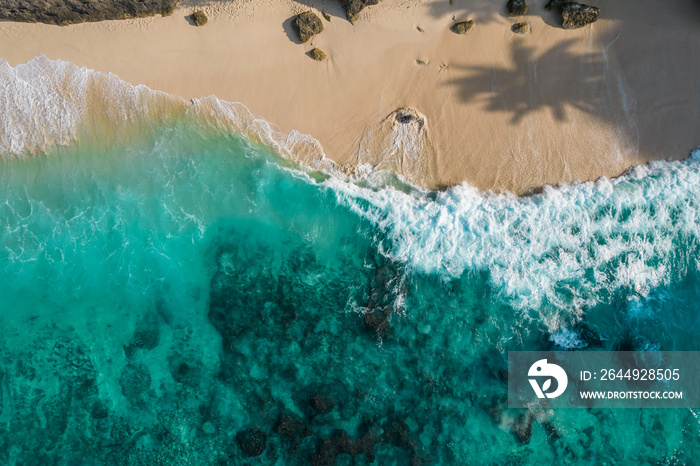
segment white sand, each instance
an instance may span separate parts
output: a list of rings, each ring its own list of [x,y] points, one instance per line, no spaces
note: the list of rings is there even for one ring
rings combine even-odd
[[[364,11],[354,26],[349,23],[336,0],[235,1],[181,3],[172,16],[74,25],[66,27],[0,22],[0,52],[12,65],[25,62],[39,54],[114,74],[127,81],[189,98],[213,95],[228,101],[240,102],[284,131],[295,129],[319,139],[327,156],[340,163],[368,163],[397,170],[410,180],[432,188],[466,181],[480,188],[521,193],[549,184],[616,176],[630,167],[653,159],[684,158],[700,144],[700,4],[693,0],[589,0],[601,9],[600,21],[579,30],[562,30],[557,14],[543,10],[547,0],[530,0],[530,14],[522,19],[507,18],[503,0],[432,0],[387,0]],[[306,44],[298,44],[289,25],[293,14],[309,9],[329,12],[333,21],[324,23],[325,31]],[[401,107],[412,107],[425,117],[400,125],[390,113]],[[458,20],[474,19],[477,25],[464,37],[449,31],[453,16]],[[197,28],[184,18],[197,8],[209,15],[208,25]],[[530,22],[533,32],[523,37],[510,32],[511,23],[523,20]],[[331,57],[320,64],[305,54],[316,45]]]

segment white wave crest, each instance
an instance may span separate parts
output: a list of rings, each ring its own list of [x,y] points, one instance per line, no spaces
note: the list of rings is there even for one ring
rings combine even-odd
[[[97,131],[102,127],[113,128],[147,118],[154,118],[160,115],[169,115],[184,108],[185,100],[152,90],[144,86],[133,86],[121,80],[117,76],[78,67],[68,62],[57,60],[50,60],[43,55],[26,63],[11,67],[4,58],[0,60],[0,152],[4,155],[17,155],[44,151],[55,145],[65,145],[75,139],[80,128],[89,124]]]
[[[337,167],[324,156],[320,143],[310,136],[294,131],[287,134],[277,131],[270,123],[254,115],[242,104],[222,101],[213,96],[187,101],[179,97],[150,89],[142,85],[133,86],[110,73],[104,73],[77,66],[65,61],[49,59],[43,55],[23,64],[12,67],[4,59],[0,59],[0,155],[20,155],[44,152],[56,145],[67,145],[85,135],[102,141],[106,138],[122,138],[138,131],[139,126],[156,125],[172,118],[184,116],[227,134],[233,133],[240,134],[255,142],[265,145],[287,159],[318,169],[333,171]]]
[[[336,193],[339,201],[376,225],[382,233],[385,254],[419,272],[442,275],[446,279],[458,278],[464,273],[487,271],[493,288],[516,309],[522,310],[525,315],[538,314],[552,333],[579,320],[584,311],[616,293],[644,296],[653,288],[668,283],[674,267],[684,267],[675,257],[675,251],[694,246],[700,232],[700,163],[692,159],[682,162],[656,162],[634,169],[620,178],[545,188],[542,194],[524,198],[506,194],[495,195],[481,192],[466,184],[433,195],[424,193],[405,193],[391,187],[374,190],[332,179],[327,182]]]
[[[700,231],[700,149],[686,162],[657,162],[633,170],[618,179],[545,188],[542,194],[526,198],[484,193],[466,184],[436,193],[406,193],[391,187],[364,188],[335,177],[324,182],[335,191],[341,203],[375,224],[382,231],[382,252],[419,272],[437,274],[449,279],[474,271],[487,271],[494,289],[514,307],[526,314],[538,313],[552,332],[580,318],[584,311],[619,291],[644,296],[653,288],[667,283],[679,261],[673,258],[679,241],[695,248]],[[129,84],[112,75],[81,68],[64,61],[52,61],[43,56],[14,67],[0,59],[0,154],[40,153],[55,144],[68,144],[87,128],[97,134],[104,131],[125,135],[135,124],[156,123],[179,116],[188,116],[220,132],[241,134],[272,149],[287,158],[309,167],[339,174],[339,168],[325,157],[317,140],[298,132],[282,133],[240,104],[222,102],[213,96],[188,102],[178,97]]]

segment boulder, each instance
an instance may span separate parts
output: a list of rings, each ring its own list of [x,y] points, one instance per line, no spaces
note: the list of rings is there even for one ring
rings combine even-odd
[[[291,26],[294,31],[301,42],[304,43],[310,40],[315,35],[323,31],[323,26],[320,18],[310,11],[306,11],[296,16],[292,21]]]
[[[309,55],[313,60],[318,61],[323,61],[327,59],[328,57],[326,53],[322,50],[319,48],[313,48],[309,53]]]
[[[199,27],[199,26],[203,26],[208,23],[208,19],[207,17],[203,11],[195,11],[191,16],[191,18],[195,25]]]
[[[342,6],[346,13],[346,15],[349,21],[354,24],[354,23],[362,9],[368,6],[379,4],[379,0],[339,0]]]
[[[450,27],[451,31],[457,34],[465,34],[471,30],[474,25],[474,20],[469,20],[467,21],[463,21],[455,23]]]
[[[563,5],[561,12],[562,12],[563,26],[566,29],[572,29],[584,27],[594,22],[598,19],[599,12],[599,8],[587,5],[571,2]]]
[[[514,24],[513,24],[511,28],[512,32],[513,32],[517,34],[526,34],[530,32],[530,27],[529,23],[525,22],[519,22]]]
[[[65,25],[86,22],[124,19],[150,16],[158,14],[165,16],[172,14],[178,0],[101,0],[79,1],[49,0],[2,0],[0,4],[0,19],[24,22],[39,22],[58,25]]]
[[[237,443],[246,457],[255,457],[260,455],[265,451],[267,436],[264,432],[257,428],[250,428],[238,432],[235,437]]]
[[[528,7],[525,0],[509,0],[506,7],[509,16],[521,16],[527,14]]]
[[[411,124],[415,122],[420,127],[424,126],[425,121],[423,116],[416,110],[412,108],[408,107],[402,107],[393,112],[395,116],[396,121],[401,124]],[[390,316],[393,311],[393,307],[389,305],[381,309],[382,314],[387,318]]]

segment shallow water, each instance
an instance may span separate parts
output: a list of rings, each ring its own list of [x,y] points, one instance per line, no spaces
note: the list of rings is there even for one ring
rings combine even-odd
[[[689,464],[700,454],[698,413],[691,410],[563,410],[535,412],[507,408],[506,358],[509,350],[568,349],[698,350],[700,162],[654,163],[617,180],[550,188],[530,198],[483,194],[466,185],[439,192],[422,192],[403,185],[356,184],[296,169],[270,151],[190,115],[154,123],[128,140],[89,138],[40,151],[36,157],[3,160],[0,169],[0,323],[3,337],[0,344],[0,461],[4,464],[351,464],[374,460],[378,464]]]

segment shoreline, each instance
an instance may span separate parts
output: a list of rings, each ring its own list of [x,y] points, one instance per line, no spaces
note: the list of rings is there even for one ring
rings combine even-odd
[[[700,144],[700,9],[690,1],[672,0],[661,6],[651,1],[587,2],[602,9],[599,21],[579,30],[565,30],[556,24],[556,14],[544,10],[545,1],[532,0],[528,16],[510,19],[501,11],[506,3],[481,1],[389,0],[363,10],[353,26],[338,3],[334,0],[297,2],[287,0],[261,5],[251,0],[242,2],[181,3],[171,16],[77,24],[69,26],[0,22],[0,42],[10,66],[26,62],[38,54],[116,75],[127,82],[191,99],[213,95],[222,100],[240,103],[284,132],[296,130],[318,139],[329,159],[349,167],[362,163],[394,170],[412,183],[435,189],[466,181],[480,190],[524,194],[547,185],[614,177],[651,160],[684,159]],[[324,31],[306,44],[299,44],[290,27],[292,15],[308,10],[329,13],[331,21],[323,20]],[[464,36],[449,31],[453,16],[457,21],[475,19],[475,27]],[[210,19],[204,27],[194,27],[185,17],[202,8]],[[532,33],[522,36],[511,33],[509,25],[523,19],[531,24]],[[329,59],[319,64],[306,55],[315,46],[327,51]]]

